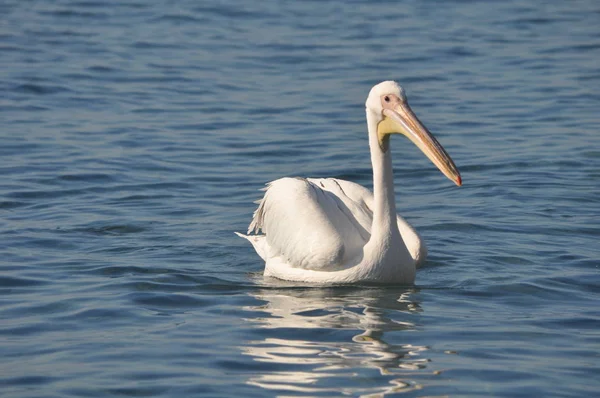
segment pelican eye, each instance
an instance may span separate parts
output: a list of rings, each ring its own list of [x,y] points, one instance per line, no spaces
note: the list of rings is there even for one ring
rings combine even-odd
[[[390,101],[390,97],[389,96],[385,96],[384,100],[389,103]]]

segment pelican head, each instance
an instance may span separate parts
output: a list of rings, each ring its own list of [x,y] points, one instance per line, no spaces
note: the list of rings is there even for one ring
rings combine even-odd
[[[389,143],[389,136],[396,133],[405,135],[436,165],[441,172],[458,186],[462,185],[461,176],[453,161],[441,145],[420,121],[409,106],[403,89],[395,81],[385,81],[373,87],[370,92],[366,102],[366,108],[378,122],[377,127],[377,137],[382,150],[387,151]]]

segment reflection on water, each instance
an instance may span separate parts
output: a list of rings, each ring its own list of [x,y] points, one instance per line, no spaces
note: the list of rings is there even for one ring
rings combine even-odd
[[[352,395],[379,395],[421,388],[420,384],[414,381],[415,371],[426,369],[429,360],[425,357],[428,347],[410,344],[411,333],[416,331],[415,321],[422,309],[414,299],[415,289],[401,291],[369,288],[333,289],[264,289],[250,294],[265,304],[246,308],[259,314],[255,317],[246,320],[265,330],[264,338],[248,342],[242,349],[244,354],[252,356],[256,361],[280,366],[284,371],[277,370],[278,366],[266,367],[267,371],[251,376],[247,383],[271,390],[327,395],[334,392]],[[386,335],[393,336],[391,340],[402,343],[386,342]]]

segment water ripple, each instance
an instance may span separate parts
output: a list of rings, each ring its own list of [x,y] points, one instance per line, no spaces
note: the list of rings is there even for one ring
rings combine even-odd
[[[2,3],[2,113],[0,201],[2,248],[0,287],[5,299],[0,307],[3,371],[0,380],[6,396],[249,396],[416,395],[439,396],[593,396],[600,387],[596,381],[598,261],[598,186],[600,165],[598,126],[598,10],[593,2],[547,2],[542,6],[518,2],[453,2],[451,7],[385,1],[375,8],[369,2],[283,2],[202,4],[186,0],[169,5],[154,1],[118,0],[109,7],[98,1],[56,0],[35,4],[11,0]],[[284,176],[337,177],[372,186],[363,99],[371,86],[382,79],[397,79],[404,85],[413,109],[453,156],[466,182],[460,189],[453,187],[409,142],[399,137],[392,141],[398,210],[419,230],[429,247],[429,261],[418,273],[416,286],[315,288],[261,277],[263,264],[248,245],[232,233],[245,230],[265,182]]]

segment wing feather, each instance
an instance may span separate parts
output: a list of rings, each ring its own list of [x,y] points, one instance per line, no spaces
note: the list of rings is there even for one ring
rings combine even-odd
[[[369,235],[360,222],[357,222],[354,212],[359,206],[348,202],[347,198],[340,198],[337,193],[328,190],[314,180],[298,178],[282,178],[268,184],[265,194],[259,205],[249,226],[249,232],[259,233],[261,231],[265,234],[272,257],[280,257],[294,267],[317,270],[324,269],[331,270],[340,268],[352,257],[358,254],[368,239]]]

